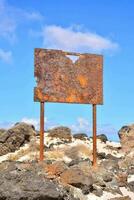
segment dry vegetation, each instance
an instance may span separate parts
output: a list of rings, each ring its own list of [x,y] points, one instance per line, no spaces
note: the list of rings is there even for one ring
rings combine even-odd
[[[19,150],[14,153],[10,153],[8,156],[8,160],[12,161],[16,161],[25,156],[28,156],[30,160],[37,160],[39,155],[39,144],[37,140],[36,139],[32,139],[28,145],[20,148],[20,150]]]

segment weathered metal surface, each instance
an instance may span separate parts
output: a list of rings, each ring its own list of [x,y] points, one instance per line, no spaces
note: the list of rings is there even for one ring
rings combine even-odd
[[[103,79],[102,75],[103,67],[103,58],[101,55],[87,54],[81,54],[64,52],[60,50],[56,50],[40,49],[36,48],[35,51],[35,70],[34,74],[37,79],[37,87],[34,88],[34,100],[42,102],[53,102],[70,103],[93,104],[103,104]],[[71,59],[66,55],[73,55],[78,56],[78,60],[73,63]]]
[[[93,166],[95,167],[97,164],[97,115],[96,108],[97,110],[95,103],[93,106]]]

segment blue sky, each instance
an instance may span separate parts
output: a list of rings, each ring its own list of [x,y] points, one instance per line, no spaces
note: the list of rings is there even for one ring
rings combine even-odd
[[[39,124],[39,103],[33,102],[33,87],[35,86],[34,73],[34,57],[33,52],[35,47],[46,48],[55,48],[72,51],[95,53],[104,54],[104,106],[98,106],[98,133],[105,133],[111,140],[118,140],[117,131],[124,125],[134,123],[134,110],[133,106],[134,100],[134,49],[134,0],[115,1],[111,0],[96,0],[92,1],[86,0],[73,1],[69,0],[59,0],[55,1],[49,0],[27,0],[0,0],[0,94],[0,127],[7,127],[19,120],[34,123],[38,128]],[[86,132],[91,135],[92,126],[92,120],[91,105],[82,105],[62,104],[46,103],[45,108],[46,123],[46,128],[52,127],[56,125],[65,125],[71,127],[74,132]]]

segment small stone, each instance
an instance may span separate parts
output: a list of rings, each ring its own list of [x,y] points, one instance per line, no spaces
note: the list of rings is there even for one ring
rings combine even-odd
[[[102,188],[94,184],[93,186],[93,190],[92,193],[99,197],[101,197],[103,194],[103,190],[101,189]]]
[[[128,188],[129,186],[130,191],[134,192],[134,181],[132,181],[128,183]]]
[[[106,182],[108,182],[112,181],[112,177],[111,174],[107,174],[109,173],[106,174],[103,176],[103,180]]]
[[[82,187],[82,193],[85,195],[89,194],[93,189],[92,184],[90,187],[86,185]]]
[[[128,184],[127,183],[128,174],[124,172],[123,174],[123,172],[119,172],[119,174],[118,172],[116,177],[119,187],[124,187]]]
[[[106,157],[106,153],[102,152],[98,153],[97,152],[97,157],[100,159],[105,159]]]

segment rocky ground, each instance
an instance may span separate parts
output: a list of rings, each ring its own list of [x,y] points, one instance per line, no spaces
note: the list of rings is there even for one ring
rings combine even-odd
[[[39,138],[38,133],[35,129],[34,126],[23,123],[18,123],[8,130],[0,129],[0,200],[101,200],[134,200],[134,125],[126,126],[122,127],[119,131],[120,143],[110,142],[105,135],[98,135],[97,144],[97,150],[98,164],[96,168],[92,168],[92,138],[89,138],[86,134],[82,133],[73,135],[68,127],[59,127],[49,130],[45,134],[45,143],[44,148],[45,154],[45,158],[43,162],[38,162],[39,154]]]

